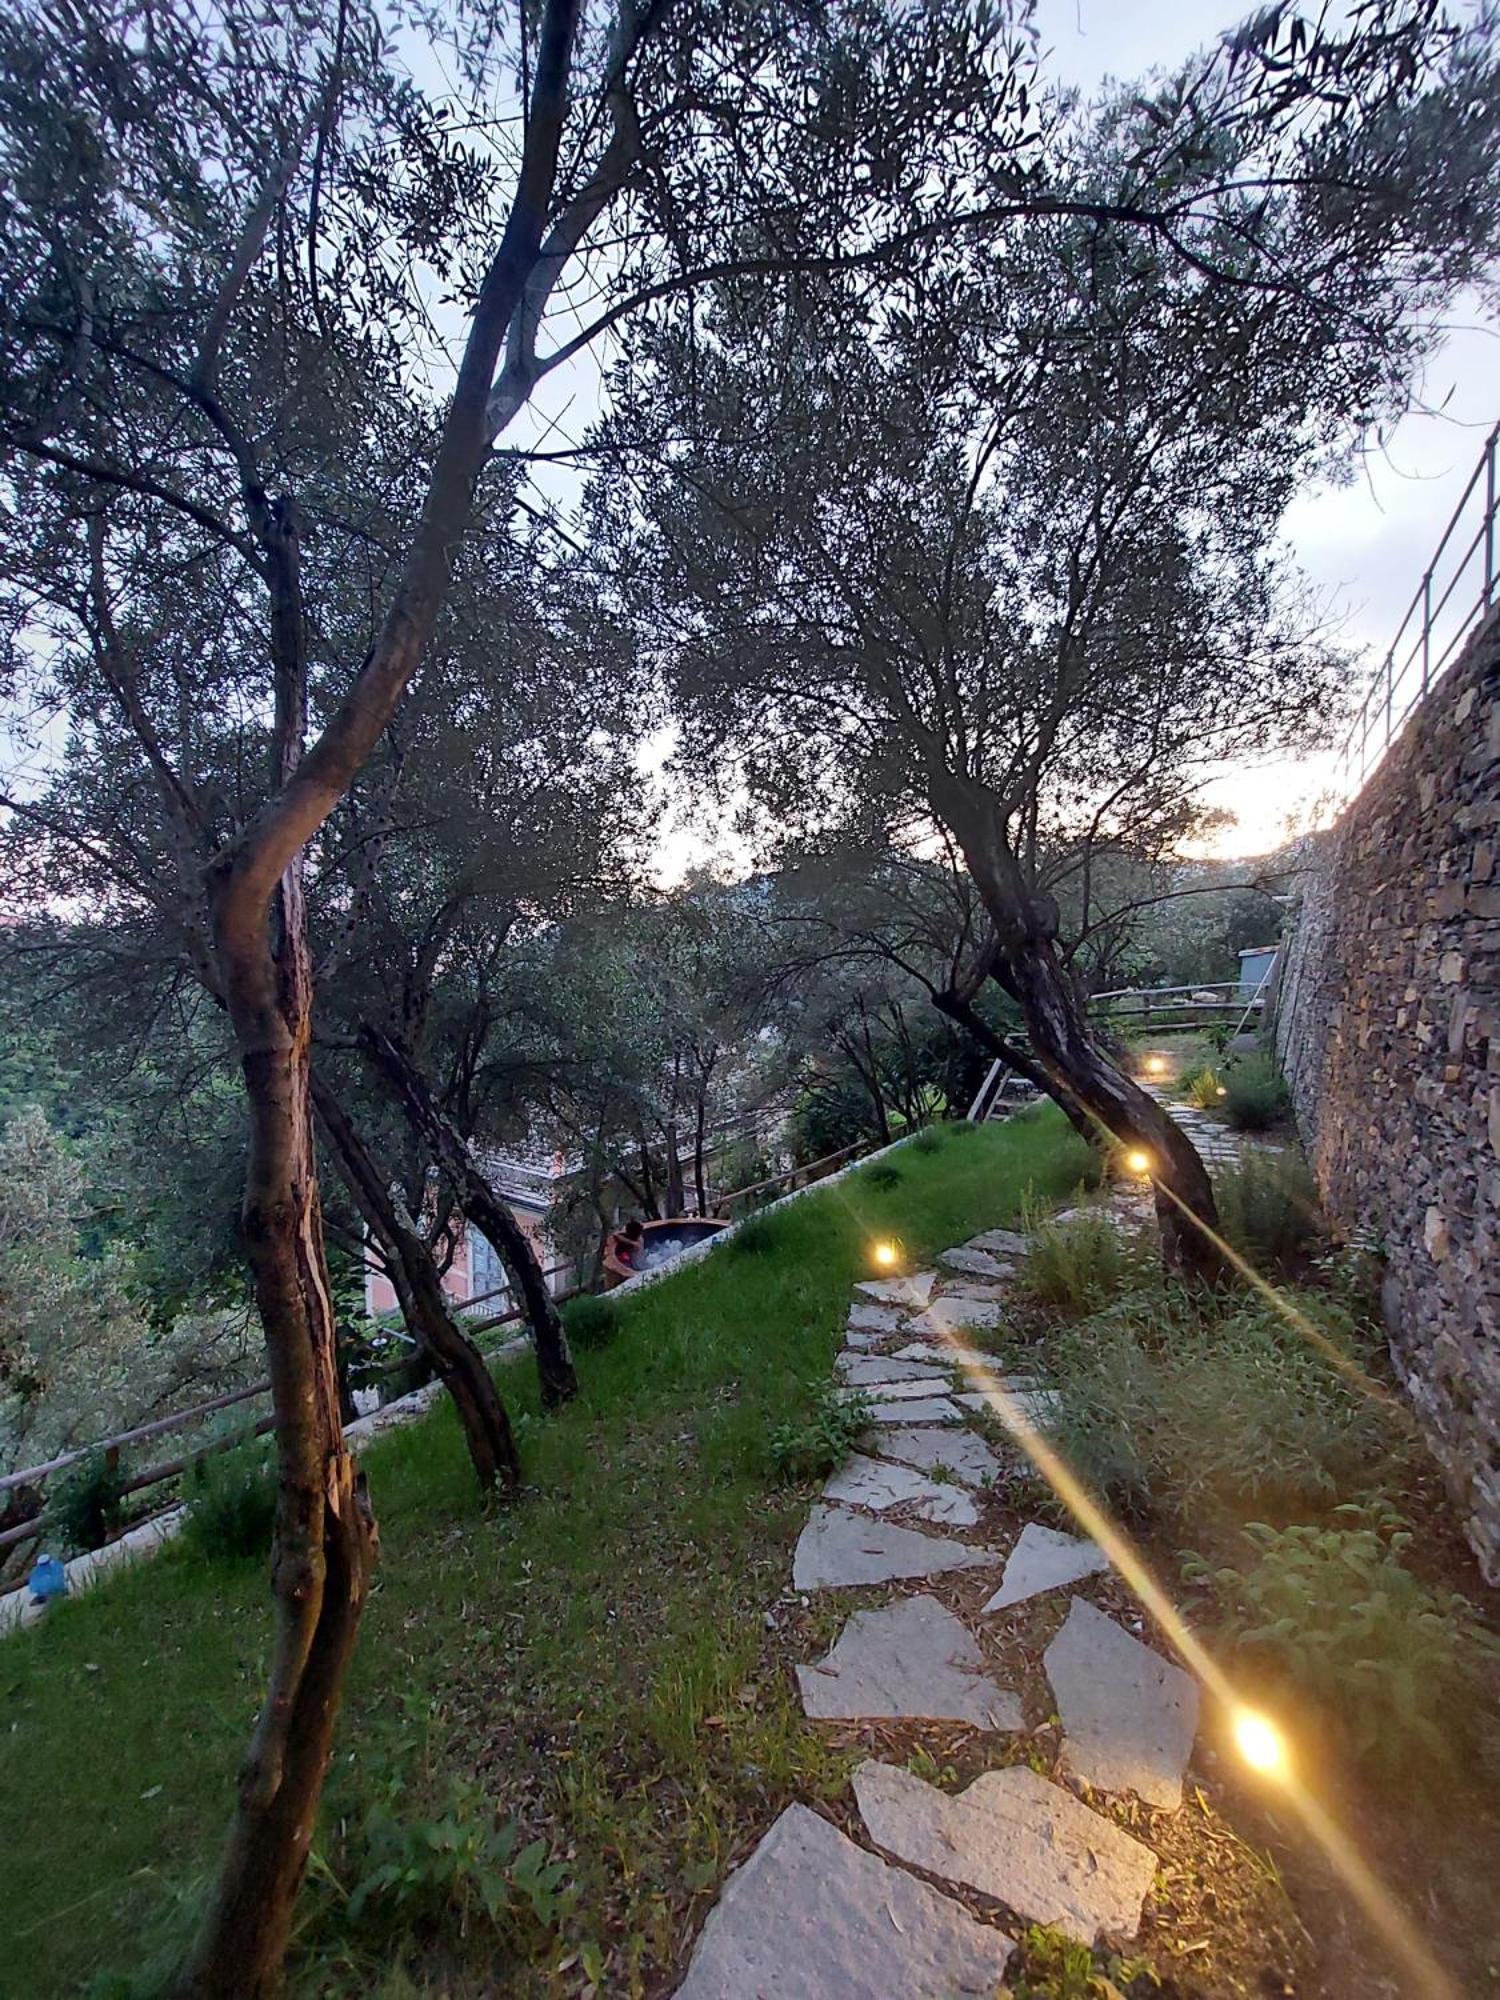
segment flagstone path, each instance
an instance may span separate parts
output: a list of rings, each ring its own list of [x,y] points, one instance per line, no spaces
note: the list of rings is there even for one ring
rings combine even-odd
[[[693,1952],[680,2000],[952,2000],[997,1992],[1015,1932],[1030,1922],[1055,1925],[1083,1944],[1127,1945],[1139,1930],[1158,1855],[1137,1833],[1178,1807],[1199,1721],[1198,1684],[1116,1616],[1124,1598],[1096,1544],[1032,1520],[997,1547],[984,1537],[993,1488],[1023,1473],[1027,1432],[1045,1429],[1057,1401],[1045,1382],[999,1375],[973,1341],[975,1329],[1000,1326],[1026,1237],[994,1229],[940,1254],[934,1270],[856,1285],[837,1371],[845,1395],[869,1398],[872,1419],[862,1449],[830,1477],[793,1554],[793,1590],[825,1594],[895,1585],[882,1601],[855,1608],[825,1658],[796,1668],[805,1713],[822,1724],[878,1726],[887,1751],[893,1725],[908,1726],[914,1769],[870,1756],[854,1773],[855,1828],[879,1855],[801,1804],[789,1807],[726,1884]],[[923,1728],[972,1730],[983,1767],[963,1788],[926,1744]],[[1236,1157],[1239,1142],[1219,1124],[1156,1093],[1214,1163]],[[1145,1218],[1140,1192],[1119,1190],[1106,1208],[1125,1226]],[[1060,1756],[1025,1748],[1055,1721],[1062,1727]]]

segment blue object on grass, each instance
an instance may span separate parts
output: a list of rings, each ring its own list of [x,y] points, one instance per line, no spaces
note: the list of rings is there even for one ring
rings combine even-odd
[[[64,1564],[55,1556],[43,1554],[30,1572],[28,1583],[34,1602],[43,1603],[65,1595],[67,1590],[67,1579]]]

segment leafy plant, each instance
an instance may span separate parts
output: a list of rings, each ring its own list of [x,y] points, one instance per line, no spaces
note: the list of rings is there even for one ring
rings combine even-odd
[[[209,1560],[233,1560],[262,1555],[270,1548],[274,1526],[277,1493],[275,1472],[266,1449],[254,1440],[198,1460],[187,1473],[184,1496],[188,1512],[186,1538]]]
[[[107,1454],[97,1450],[88,1452],[67,1474],[57,1488],[51,1503],[58,1541],[72,1553],[85,1553],[104,1546],[120,1528],[124,1506],[123,1473]]]
[[[1315,1181],[1303,1158],[1293,1149],[1274,1150],[1259,1147],[1247,1150],[1240,1160],[1221,1169],[1215,1178],[1215,1194],[1222,1231],[1230,1244],[1258,1269],[1287,1268],[1319,1247],[1324,1236]]]
[[[581,1351],[599,1350],[609,1345],[619,1332],[620,1320],[618,1308],[602,1296],[585,1294],[567,1302],[561,1309],[561,1316],[570,1345]]]
[[[862,1177],[871,1188],[882,1191],[888,1191],[900,1185],[903,1178],[900,1168],[889,1162],[878,1162],[866,1170]]]
[[[818,1392],[812,1413],[805,1422],[784,1424],[772,1432],[768,1441],[771,1459],[779,1479],[789,1483],[825,1476],[840,1467],[870,1423],[872,1406],[869,1398],[825,1384]]]
[[[1037,1302],[1072,1316],[1098,1309],[1130,1286],[1143,1266],[1140,1253],[1105,1214],[1081,1216],[1063,1223],[1034,1222],[1028,1217],[1030,1248],[1020,1271],[1023,1284]]]
[[[1011,1977],[1010,1988],[1014,2000],[1115,2000],[1127,1986],[1135,1993],[1158,1989],[1159,1980],[1142,1959],[1123,1960],[1112,1953],[1096,1962],[1092,1950],[1052,1926],[1029,1925],[1018,1939],[1020,1970]]]
[[[352,1927],[374,1918],[400,1924],[435,1922],[453,1916],[463,1932],[481,1917],[498,1929],[509,1929],[519,1918],[551,1931],[565,1918],[576,1900],[577,1890],[568,1880],[566,1864],[552,1859],[546,1842],[538,1838],[522,1846],[516,1821],[497,1824],[479,1785],[454,1777],[443,1812],[432,1818],[413,1817],[400,1811],[394,1798],[372,1804],[363,1821],[361,1866],[348,1893],[344,1917]]]
[[[1254,1053],[1243,1057],[1225,1072],[1223,1106],[1230,1124],[1238,1130],[1255,1131],[1268,1129],[1284,1117],[1290,1105],[1286,1086],[1274,1061],[1266,1054]]]
[[[1208,1591],[1242,1674],[1263,1686],[1314,1706],[1356,1759],[1392,1774],[1427,1759],[1446,1764],[1465,1738],[1464,1719],[1473,1713],[1476,1680],[1486,1660],[1500,1659],[1500,1643],[1476,1625],[1469,1603],[1457,1594],[1429,1590],[1400,1560],[1412,1537],[1402,1517],[1385,1504],[1338,1507],[1339,1525],[1276,1528],[1257,1522],[1245,1530],[1257,1554],[1248,1565],[1215,1567],[1189,1555],[1184,1572]]]
[[[918,1131],[909,1142],[909,1150],[924,1154],[930,1154],[939,1150],[946,1134],[930,1124]],[[968,1131],[974,1129],[965,1122],[949,1128],[949,1134],[955,1134],[960,1130]]]
[[[1205,1065],[1185,1077],[1182,1086],[1182,1094],[1188,1103],[1201,1110],[1218,1110],[1227,1095],[1227,1090],[1217,1069],[1211,1065]]]

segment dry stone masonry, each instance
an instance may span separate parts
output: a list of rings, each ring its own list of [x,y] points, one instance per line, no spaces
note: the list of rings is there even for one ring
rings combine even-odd
[[[1394,1357],[1431,1443],[1465,1513],[1469,1536],[1489,1582],[1500,1583],[1500,617],[1497,611],[1415,713],[1373,777],[1333,829],[1311,845],[1301,905],[1279,980],[1277,1040],[1300,1131],[1330,1215],[1385,1252],[1384,1298]]]

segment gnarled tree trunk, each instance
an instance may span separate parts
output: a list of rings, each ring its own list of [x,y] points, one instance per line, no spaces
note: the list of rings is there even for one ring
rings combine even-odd
[[[316,1074],[313,1080],[314,1103],[346,1184],[372,1236],[380,1244],[405,1322],[454,1402],[479,1484],[486,1492],[499,1484],[509,1495],[520,1484],[520,1461],[507,1412],[482,1354],[453,1318],[428,1246],[392,1196],[390,1185],[334,1091]]]
[[[1155,1099],[1112,1061],[1089,1025],[1082,998],[1058,948],[1059,917],[1054,902],[1032,888],[1004,835],[998,803],[984,786],[954,774],[935,760],[928,768],[932,808],[955,835],[996,932],[997,946],[992,974],[1020,1008],[1034,1056],[1049,1091],[1072,1117],[1071,1100],[1105,1140],[1149,1154],[1164,1261],[1169,1269],[1213,1283],[1228,1269],[1219,1245],[1216,1208],[1207,1169],[1184,1132]]]
[[[243,1232],[265,1336],[272,1387],[279,1482],[272,1569],[275,1633],[266,1698],[241,1768],[237,1804],[213,1898],[179,1980],[179,1992],[202,1996],[259,1996],[275,1990],[317,1816],[346,1669],[355,1641],[378,1540],[360,1477],[344,1441],[339,1406],[334,1313],[323,1245],[310,1104],[311,967],[303,918],[300,851],[281,879],[277,944],[273,950],[261,899],[244,894],[232,866],[211,881],[217,962],[239,1047],[251,1117]]]
[[[449,1178],[463,1215],[491,1244],[520,1296],[533,1341],[543,1404],[553,1408],[577,1395],[578,1381],[561,1321],[531,1243],[477,1166],[471,1146],[441,1112],[413,1058],[392,1037],[369,1023],[362,1023],[359,1037],[377,1072]]]

